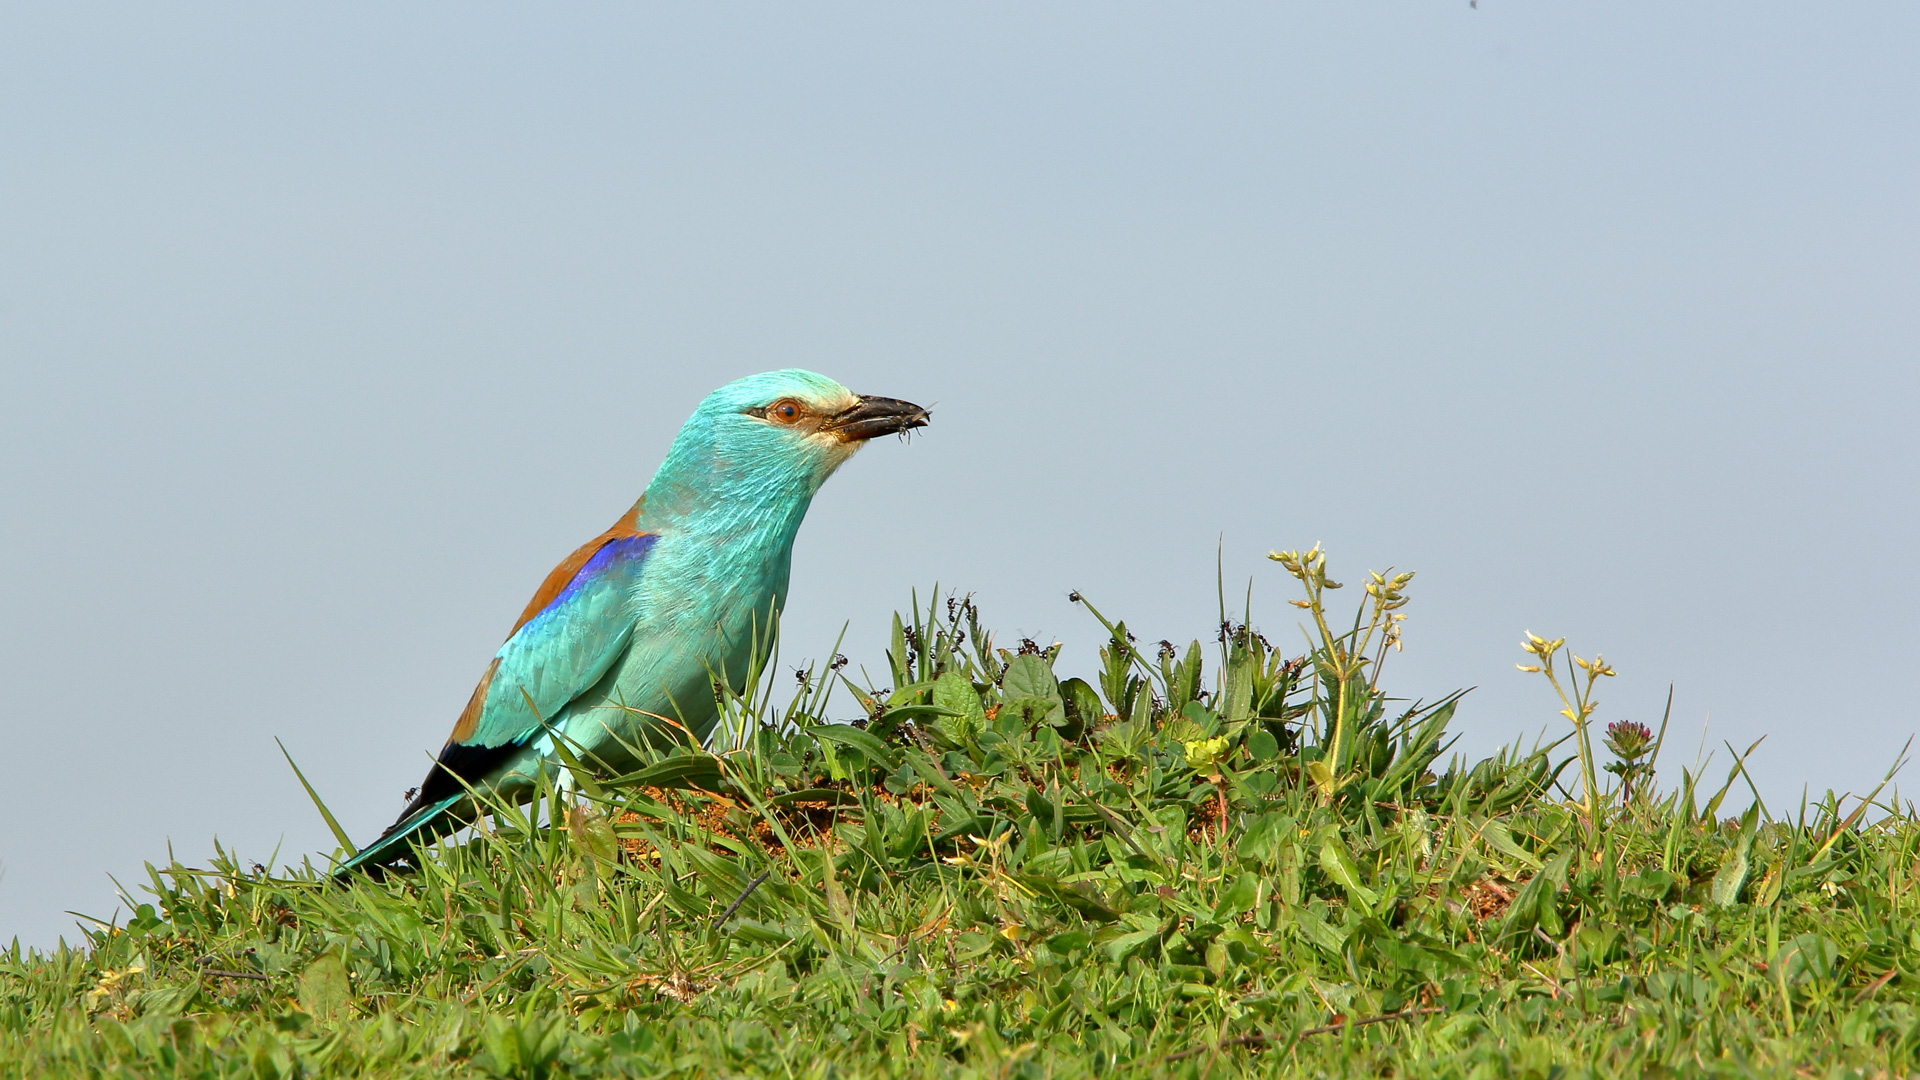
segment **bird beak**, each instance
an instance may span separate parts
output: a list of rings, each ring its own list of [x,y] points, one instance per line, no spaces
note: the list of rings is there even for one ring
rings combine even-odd
[[[855,405],[827,418],[821,426],[821,431],[833,433],[844,441],[859,442],[883,435],[900,433],[927,425],[931,415],[926,409],[906,401],[882,397],[861,397]]]

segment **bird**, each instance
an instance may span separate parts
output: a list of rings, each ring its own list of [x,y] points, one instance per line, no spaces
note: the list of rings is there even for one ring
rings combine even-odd
[[[607,530],[575,550],[546,576],[481,676],[447,741],[406,809],[376,841],[338,864],[336,881],[410,859],[415,846],[455,831],[478,816],[481,797],[525,801],[543,781],[557,778],[567,757],[599,772],[638,768],[637,749],[707,738],[718,720],[717,681],[738,692],[767,658],[767,637],[788,593],[793,541],[814,496],[829,477],[869,440],[927,426],[929,410],[901,399],[854,394],[833,380],[807,370],[787,369],[743,377],[712,392],[692,412],[638,501]]]

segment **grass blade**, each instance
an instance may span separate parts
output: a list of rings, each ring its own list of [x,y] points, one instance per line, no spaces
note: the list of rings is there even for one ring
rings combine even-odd
[[[348,854],[349,858],[358,854],[358,850],[317,792],[288,753],[279,739],[275,737],[276,744],[281,750],[289,765],[323,818],[338,843]]]

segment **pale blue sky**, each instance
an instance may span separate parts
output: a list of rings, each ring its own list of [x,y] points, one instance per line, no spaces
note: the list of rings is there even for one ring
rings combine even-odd
[[[849,619],[848,654],[875,666],[888,613],[934,581],[975,591],[1002,631],[1068,641],[1067,667],[1085,664],[1098,632],[1064,597],[1075,587],[1152,639],[1210,633],[1217,542],[1233,595],[1254,580],[1258,624],[1280,641],[1293,635],[1288,583],[1264,552],[1325,541],[1342,578],[1390,564],[1419,571],[1394,686],[1426,697],[1474,685],[1457,725],[1469,753],[1558,726],[1549,690],[1513,670],[1523,629],[1565,636],[1617,664],[1599,718],[1652,720],[1675,684],[1674,774],[1701,740],[1769,738],[1753,762],[1769,801],[1871,786],[1917,724],[1908,694],[1920,321],[1920,10],[1908,5],[1459,3],[1359,5],[1010,4],[593,6],[531,13],[500,5],[0,5],[0,714],[15,793],[0,823],[0,935],[47,945],[152,859],[204,857],[216,835],[250,859],[331,846],[271,741],[281,736],[357,837],[389,821],[544,570],[629,505],[699,396],[738,374],[793,365],[936,408],[924,438],[870,447],[818,499],[796,550],[787,655],[821,655]]]

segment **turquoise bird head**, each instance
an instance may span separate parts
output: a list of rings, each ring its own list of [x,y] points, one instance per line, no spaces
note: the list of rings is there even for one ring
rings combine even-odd
[[[645,515],[652,520],[663,514],[678,516],[698,511],[703,517],[728,510],[756,513],[788,508],[802,512],[823,483],[869,439],[926,426],[930,413],[920,406],[893,398],[859,395],[825,376],[797,368],[756,374],[730,383],[707,395],[682,428],[645,494]]]

